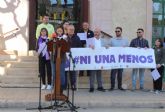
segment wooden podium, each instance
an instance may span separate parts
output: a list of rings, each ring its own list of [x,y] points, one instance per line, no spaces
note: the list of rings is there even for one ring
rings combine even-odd
[[[52,58],[56,59],[56,63],[55,61],[56,65],[55,69],[56,73],[55,76],[54,89],[53,93],[52,93],[45,95],[45,100],[47,101],[56,100],[60,100],[65,101],[69,98],[61,92],[61,82],[60,73],[61,57],[65,55],[65,53],[69,51],[70,48],[69,45],[66,40],[62,39],[60,40],[56,39],[55,42],[53,41],[48,42],[48,47],[49,51],[53,52],[51,53],[56,53],[56,55]],[[53,73],[52,75],[54,75]]]

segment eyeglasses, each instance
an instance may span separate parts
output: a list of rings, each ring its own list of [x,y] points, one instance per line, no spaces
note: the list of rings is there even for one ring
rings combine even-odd
[[[118,33],[116,32],[122,32],[118,30],[114,32]]]
[[[139,33],[143,33],[141,32],[136,32]]]

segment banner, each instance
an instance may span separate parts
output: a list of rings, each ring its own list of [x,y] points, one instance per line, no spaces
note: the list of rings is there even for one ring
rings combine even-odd
[[[67,53],[67,57],[68,59],[66,62],[66,70],[69,70],[69,68],[72,72],[73,68],[75,70],[104,70],[122,68],[154,68],[156,67],[154,51],[152,48],[144,49],[145,48],[140,48],[122,47],[111,47],[107,49],[105,48],[96,49],[86,48],[72,48],[70,53]]]

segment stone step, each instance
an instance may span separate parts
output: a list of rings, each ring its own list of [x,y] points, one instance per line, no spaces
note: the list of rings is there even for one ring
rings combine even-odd
[[[16,61],[17,59],[17,55],[0,55],[0,63],[2,63],[4,61]]]
[[[7,75],[6,71],[7,73],[5,65],[0,64],[0,76],[4,76],[6,73]]]
[[[7,75],[18,74],[29,74],[33,73],[37,74],[38,73],[38,69],[36,68],[8,68],[7,71]]]
[[[12,76],[8,77],[1,77],[0,82],[4,84],[12,84],[10,85],[15,84],[21,85],[22,83],[22,85],[27,84],[31,84],[40,82],[38,81],[40,80],[35,80],[38,78],[30,77],[18,77],[20,78],[16,77],[10,77]]]
[[[7,68],[38,68],[38,62],[34,61],[30,61],[24,62],[26,61],[21,62],[15,61],[6,61],[3,63],[9,67]]]
[[[15,50],[0,50],[0,55],[18,55],[18,52]]]
[[[31,56],[38,56],[38,53],[34,50],[30,50],[28,55]]]
[[[18,59],[19,62],[30,62],[28,61],[32,62],[30,61],[38,62],[38,56],[19,56]]]
[[[4,61],[10,61],[17,60],[17,55],[18,55],[17,51],[13,50],[0,50],[0,63]]]

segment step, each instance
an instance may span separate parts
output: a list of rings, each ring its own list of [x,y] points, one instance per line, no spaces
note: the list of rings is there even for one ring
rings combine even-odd
[[[0,62],[7,61],[16,61],[17,59],[17,55],[0,55]]]
[[[9,68],[8,67],[7,72],[8,75],[17,73],[18,74],[23,74],[28,73],[26,74],[34,73],[38,73],[38,69],[36,68]]]
[[[6,67],[5,66],[0,64],[0,76],[5,76],[3,75],[7,74]]]
[[[4,63],[7,65],[11,65],[7,67],[14,68],[38,68],[38,62],[34,61],[21,62],[15,61],[5,61]]]
[[[15,50],[0,50],[0,55],[18,55],[18,52]]]
[[[38,56],[38,53],[34,50],[30,50],[28,55],[31,56]]]
[[[18,59],[19,62],[26,62],[29,61],[27,62],[31,61],[29,62],[33,61],[38,62],[38,56],[19,56]]]
[[[15,50],[3,50],[5,53],[14,55],[18,55],[18,52]]]
[[[16,77],[15,78],[13,77],[6,77],[8,78],[4,77],[1,77],[0,82],[6,84],[28,84],[37,83],[40,81],[36,79],[38,78],[30,77],[18,77],[20,78]]]

